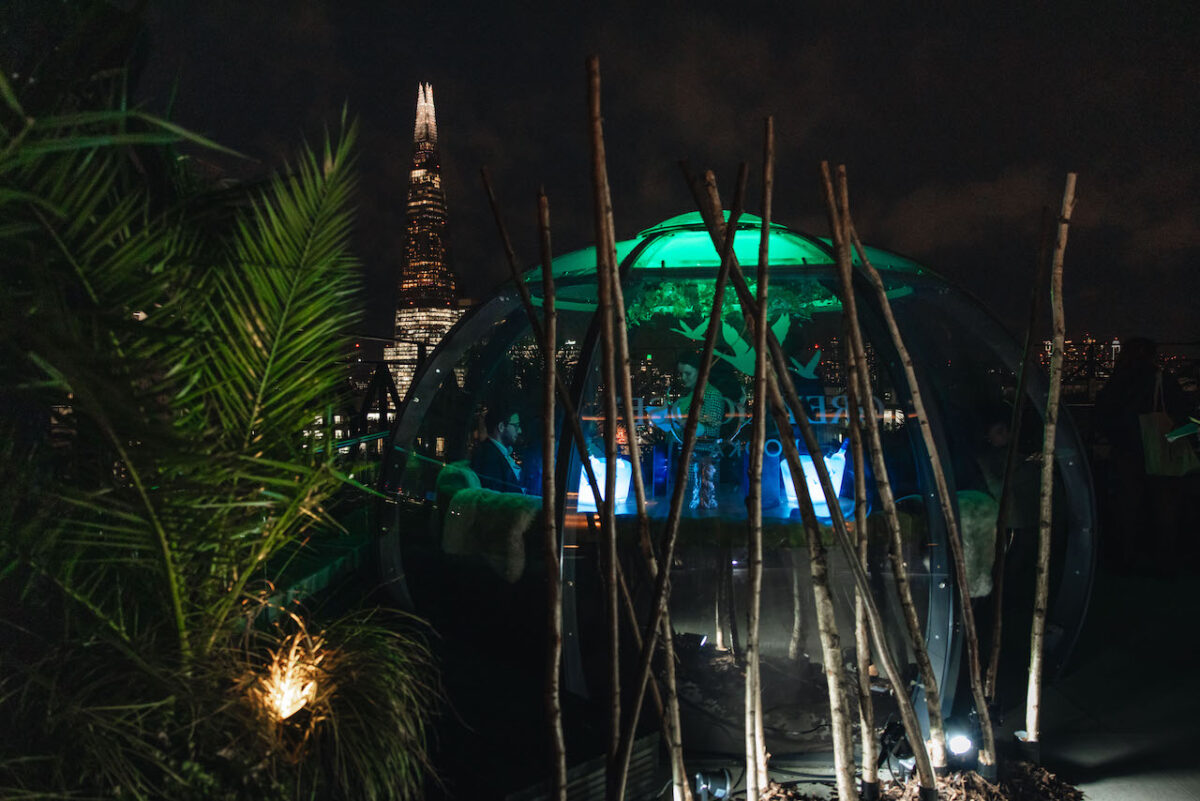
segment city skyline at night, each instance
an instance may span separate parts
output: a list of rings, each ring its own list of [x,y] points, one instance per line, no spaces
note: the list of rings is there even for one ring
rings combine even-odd
[[[1043,205],[1057,208],[1066,171],[1079,172],[1079,199],[1071,230],[1064,284],[1067,327],[1180,342],[1200,339],[1188,299],[1199,293],[1195,131],[1198,105],[1188,100],[1198,76],[1193,44],[1200,18],[1177,3],[1157,4],[1140,14],[1031,4],[988,11],[883,8],[837,3],[749,7],[740,11],[617,3],[574,9],[546,6],[531,27],[528,14],[450,3],[412,8],[367,6],[328,7],[316,2],[212,5],[181,16],[156,0],[147,12],[149,58],[135,94],[156,109],[173,96],[172,118],[252,157],[224,162],[232,173],[269,172],[298,134],[313,135],[345,109],[360,122],[360,218],[355,235],[365,280],[363,335],[392,336],[396,264],[405,232],[403,194],[412,160],[410,86],[429,80],[437,87],[442,184],[452,208],[452,271],[467,295],[481,298],[507,279],[508,266],[477,175],[487,165],[521,265],[538,262],[534,199],[541,186],[549,199],[556,252],[589,246],[593,237],[584,105],[584,59],[594,53],[600,61],[616,237],[623,240],[655,221],[695,209],[676,163],[686,157],[696,170],[714,169],[727,204],[739,161],[749,162],[748,212],[758,210],[762,118],[775,114],[778,146],[773,218],[792,228],[828,236],[816,169],[821,158],[847,165],[856,228],[864,240],[912,258],[980,297],[1016,335],[1023,331]]]

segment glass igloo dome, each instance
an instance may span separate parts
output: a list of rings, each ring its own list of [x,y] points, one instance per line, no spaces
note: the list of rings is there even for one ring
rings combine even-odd
[[[508,754],[540,737],[545,621],[541,507],[541,355],[517,291],[510,286],[464,317],[424,366],[407,397],[384,462],[381,562],[390,589],[442,633],[450,701],[480,739],[475,758],[511,764]],[[1017,666],[1025,659],[1037,524],[1038,463],[1027,458],[1039,452],[1045,388],[1034,379],[1022,431],[1008,431],[1020,351],[980,304],[927,269],[896,254],[868,247],[913,359],[966,543],[970,589],[984,640],[990,627],[994,530],[1007,441],[1016,436],[1021,456],[1009,517],[1007,573],[1006,661]],[[741,661],[745,647],[748,426],[753,355],[735,294],[728,292],[706,406],[719,410],[696,447],[711,480],[688,493],[670,580],[684,748],[705,755],[743,753]],[[644,615],[652,587],[637,541],[629,442],[639,441],[652,533],[662,532],[680,450],[668,410],[690,390],[687,370],[701,344],[720,259],[698,214],[676,216],[616,245],[627,312],[637,430],[620,429],[615,503],[622,564],[634,608]],[[887,469],[902,520],[906,560],[948,718],[968,716],[952,564],[927,458],[898,359],[870,288],[856,284],[857,304],[867,346],[875,412],[881,421]],[[828,711],[805,541],[778,435],[769,423],[763,482],[765,560],[761,631],[767,749],[777,756],[829,749]],[[773,224],[769,323],[780,341],[848,517],[853,518],[853,464],[847,455],[846,364],[839,282],[830,242]],[[608,691],[598,515],[559,404],[555,466],[564,587],[564,685],[568,698],[568,729],[588,751],[588,726],[603,728],[604,716],[571,729]],[[1048,665],[1061,668],[1082,622],[1093,567],[1093,496],[1081,445],[1069,422],[1059,427]],[[596,471],[604,470],[595,250],[589,247],[554,259],[559,327],[556,362],[583,424]],[[870,538],[870,574],[892,648],[910,679],[918,675],[898,603],[872,476],[868,476],[872,513],[851,525]],[[846,664],[853,664],[853,583],[843,554],[830,548],[830,577]],[[747,214],[739,222],[734,251],[752,281],[762,221]],[[499,418],[512,451],[509,465],[487,435]],[[523,276],[536,306],[541,307],[541,270]],[[632,635],[623,619],[626,655],[637,661]],[[828,524],[829,508],[819,501],[816,513]]]

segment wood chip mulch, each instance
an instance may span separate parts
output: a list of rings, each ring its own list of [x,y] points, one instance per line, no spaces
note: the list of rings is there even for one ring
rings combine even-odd
[[[1009,762],[1004,765],[1004,774],[997,784],[990,783],[972,771],[955,773],[939,778],[938,787],[940,801],[1083,801],[1083,793],[1044,768],[1027,762]],[[835,791],[829,796],[804,794],[794,786],[772,783],[770,789],[762,795],[763,801],[815,801],[837,797]],[[919,784],[914,778],[904,783],[884,782],[881,788],[881,798],[885,801],[916,801],[919,797]]]

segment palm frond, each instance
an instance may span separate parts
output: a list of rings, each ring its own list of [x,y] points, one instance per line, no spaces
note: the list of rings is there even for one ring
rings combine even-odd
[[[212,147],[204,138],[135,110],[84,107],[82,93],[61,113],[30,117],[9,84],[0,76],[0,279],[9,291],[0,296],[0,610],[0,624],[15,634],[0,652],[0,717],[11,724],[0,735],[0,795],[95,796],[206,798],[228,789],[240,797],[279,798],[287,785],[386,798],[396,780],[411,793],[423,769],[426,712],[436,688],[422,644],[383,626],[334,627],[343,665],[317,752],[330,759],[287,765],[254,739],[248,713],[228,689],[238,663],[228,655],[231,642],[261,636],[246,617],[250,596],[266,595],[278,576],[279,555],[317,530],[338,530],[331,506],[348,479],[335,461],[328,409],[337,408],[348,332],[357,318],[355,263],[349,253],[354,127],[320,151],[304,150],[292,170],[251,194],[244,189],[212,191],[185,173],[165,147],[181,141]],[[359,748],[383,749],[373,768]],[[329,784],[336,768],[363,772]],[[13,731],[37,731],[23,741]]]
[[[348,204],[352,186],[350,156],[354,135],[352,127],[335,147],[327,147],[324,166],[310,150],[302,156],[293,174],[277,178],[239,224],[236,241],[236,266],[218,276],[207,304],[212,336],[205,340],[207,379],[202,387],[228,448],[251,454],[284,454],[294,459],[304,430],[313,426],[314,411],[325,406],[337,390],[342,375],[338,365],[346,350],[348,328],[356,319],[354,266],[347,247],[351,221]]]

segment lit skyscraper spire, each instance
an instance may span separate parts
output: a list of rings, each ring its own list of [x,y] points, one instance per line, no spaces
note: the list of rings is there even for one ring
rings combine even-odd
[[[437,138],[437,130],[432,88],[431,84],[419,84],[414,131],[414,141],[418,146],[422,143],[427,143],[431,146],[436,146]]]
[[[448,265],[446,241],[446,203],[441,181],[439,152],[437,146],[437,129],[432,86],[427,83],[418,85],[412,164],[406,202],[406,233],[399,281],[394,344],[384,350],[398,390],[403,397],[423,357],[433,349],[461,314],[455,299],[455,282]]]

